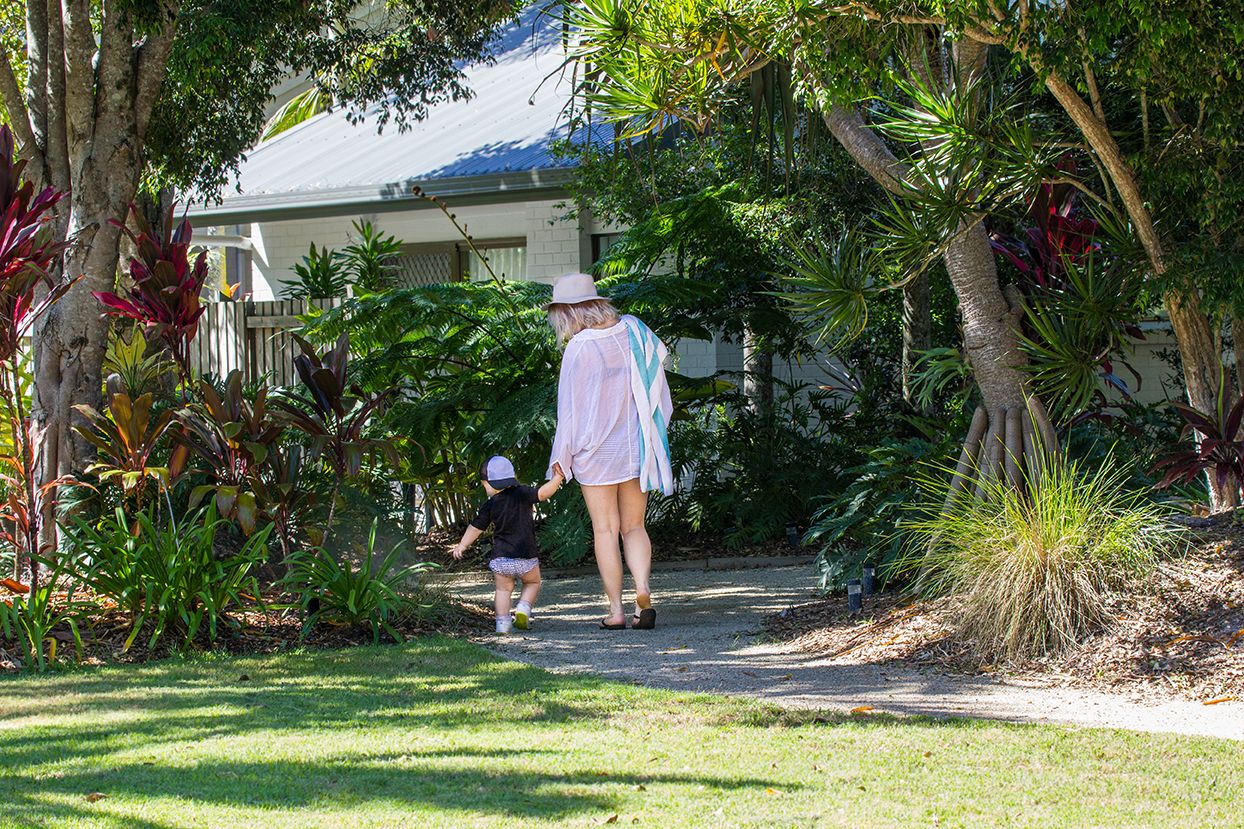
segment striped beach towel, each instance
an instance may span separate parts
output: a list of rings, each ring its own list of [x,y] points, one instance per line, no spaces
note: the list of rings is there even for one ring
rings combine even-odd
[[[640,437],[640,483],[643,491],[659,490],[668,496],[674,493],[674,479],[671,467],[668,434],[668,426],[672,411],[672,402],[664,368],[667,349],[651,329],[634,316],[626,315],[621,318],[627,326],[632,353],[631,384],[639,415]]]

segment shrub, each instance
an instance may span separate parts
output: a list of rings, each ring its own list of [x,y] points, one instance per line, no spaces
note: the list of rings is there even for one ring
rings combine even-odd
[[[317,250],[316,245],[310,244],[308,255],[292,268],[296,278],[281,289],[281,297],[288,300],[305,299],[313,300],[332,299],[346,296],[349,281],[339,251],[330,251],[325,245]]]
[[[1240,427],[1244,417],[1244,396],[1240,396],[1232,405],[1228,396],[1224,376],[1217,399],[1219,404],[1214,412],[1204,412],[1187,405],[1176,403],[1171,404],[1186,423],[1182,437],[1196,433],[1199,442],[1191,448],[1183,449],[1159,460],[1153,470],[1166,472],[1155,488],[1167,488],[1176,483],[1188,484],[1203,475],[1210,475],[1221,489],[1230,486],[1237,503],[1244,480],[1244,440],[1240,435]]]
[[[926,593],[959,596],[964,604],[958,619],[959,634],[973,644],[982,659],[1022,659],[1057,651],[1078,642],[1107,621],[1105,594],[1128,578],[1150,573],[1159,558],[1176,547],[1180,531],[1166,520],[1166,509],[1146,499],[1140,491],[1126,489],[1127,470],[1110,460],[1093,467],[1062,459],[1046,466],[1039,481],[1028,481],[1028,495],[997,479],[987,481],[983,498],[960,497],[938,510],[946,490],[944,482],[925,481],[925,513],[904,525],[911,545],[900,568],[917,575],[916,588]]]
[[[72,575],[97,593],[115,602],[132,620],[123,650],[128,650],[143,630],[150,630],[147,648],[153,648],[166,635],[174,635],[185,648],[205,633],[207,641],[216,642],[221,624],[236,625],[228,613],[260,595],[254,572],[267,557],[268,526],[251,535],[236,554],[217,555],[218,532],[230,522],[219,517],[212,503],[205,509],[167,527],[159,525],[148,510],[137,511],[129,518],[120,508],[94,526],[78,520],[69,532],[73,552]]]
[[[676,476],[688,484],[669,497],[653,496],[649,519],[655,527],[675,535],[690,531],[724,532],[724,545],[731,549],[784,537],[787,524],[807,525],[817,494],[840,489],[842,469],[858,459],[856,450],[837,438],[836,433],[845,427],[846,407],[826,392],[778,383],[781,394],[772,406],[755,412],[738,391],[719,392],[686,408],[687,416],[676,419],[670,429],[671,460]]]
[[[23,594],[6,601],[0,599],[0,636],[15,643],[27,667],[41,671],[56,657],[57,639],[52,635],[57,628],[66,627],[72,636],[78,656],[81,657],[82,643],[78,625],[94,605],[73,599],[76,589],[72,582],[68,584],[64,596],[59,595],[58,583],[63,571],[57,566],[46,581]]]
[[[950,452],[953,433],[946,432],[938,439],[910,438],[889,440],[867,451],[865,461],[843,473],[853,479],[844,491],[828,497],[812,517],[812,522],[804,536],[804,543],[818,545],[816,565],[823,589],[842,587],[848,578],[857,577],[862,566],[872,564],[884,576],[903,555],[904,542],[898,527],[911,503],[919,497],[919,486],[911,471],[923,462],[940,461]]]
[[[148,342],[158,341],[167,348],[178,368],[183,385],[191,380],[190,346],[198,330],[199,320],[207,308],[202,296],[209,274],[206,251],[200,251],[192,264],[190,257],[193,232],[189,221],[175,222],[175,203],[170,202],[163,215],[162,230],[157,233],[137,206],[131,203],[129,210],[136,232],[121,222],[113,221],[129,239],[136,254],[130,261],[131,284],[124,296],[113,292],[92,292],[104,307],[106,314],[135,320],[143,326]]]
[[[419,601],[405,590],[405,582],[410,575],[430,569],[435,565],[428,563],[400,566],[401,544],[395,545],[387,555],[377,561],[375,550],[377,523],[373,522],[364,556],[356,569],[345,556],[337,556],[321,548],[295,553],[286,583],[302,597],[302,604],[307,612],[303,630],[304,635],[322,619],[371,629],[374,642],[379,642],[381,630],[398,642],[404,639],[394,626],[420,608]]]

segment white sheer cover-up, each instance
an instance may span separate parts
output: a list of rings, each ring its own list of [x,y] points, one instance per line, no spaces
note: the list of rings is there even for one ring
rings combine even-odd
[[[568,341],[562,361],[558,387],[557,424],[548,474],[552,475],[552,463],[559,463],[568,479],[578,479],[582,485],[611,485],[640,477],[639,415],[631,384],[632,352],[626,323],[620,322],[606,329],[584,329]]]

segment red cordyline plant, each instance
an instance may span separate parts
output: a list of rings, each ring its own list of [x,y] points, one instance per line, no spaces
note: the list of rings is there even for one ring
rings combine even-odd
[[[40,487],[37,483],[36,451],[40,435],[30,427],[20,384],[19,366],[22,360],[23,342],[35,320],[69,289],[73,281],[53,279],[49,272],[67,245],[56,238],[52,210],[64,195],[49,187],[36,195],[33,183],[21,180],[26,162],[16,158],[14,137],[6,126],[0,126],[0,389],[10,413],[9,425],[15,455],[0,459],[0,465],[8,470],[4,476],[10,485],[10,497],[0,510],[0,520],[8,524],[4,535],[16,549],[15,568],[19,574],[23,559],[30,565],[32,590],[38,587],[39,538],[48,498],[54,498],[59,481]]]
[[[1077,191],[1072,185],[1046,182],[1039,186],[1029,210],[1029,216],[1036,224],[1023,230],[1022,235],[1010,236],[996,231],[991,234],[991,247],[1013,264],[1027,283],[1026,288],[1059,289],[1062,285],[1066,265],[1101,247],[1095,238],[1101,226],[1094,218],[1077,215],[1075,208]],[[1058,170],[1074,174],[1074,164],[1067,159],[1058,164]]]
[[[133,283],[124,296],[109,292],[94,292],[94,296],[104,305],[106,314],[132,319],[144,326],[148,340],[162,342],[167,348],[178,367],[183,388],[188,388],[191,379],[190,346],[197,332],[199,321],[206,309],[201,293],[209,275],[206,251],[201,251],[192,264],[189,255],[193,229],[187,219],[175,225],[173,204],[169,205],[164,217],[162,234],[157,236],[136,205],[131,204],[129,210],[136,232],[121,222],[113,221],[133,242],[138,255],[130,260],[129,270]]]
[[[1165,475],[1154,487],[1162,489],[1177,483],[1191,483],[1202,475],[1208,475],[1215,480],[1220,489],[1227,489],[1228,483],[1232,484],[1229,491],[1235,495],[1227,506],[1234,506],[1239,503],[1239,497],[1244,480],[1244,438],[1240,431],[1244,418],[1244,394],[1228,407],[1225,378],[1220,384],[1217,409],[1212,412],[1204,412],[1187,405],[1178,403],[1172,404],[1185,421],[1184,436],[1196,433],[1197,442],[1190,448],[1160,459],[1154,467],[1154,471],[1165,470]]]
[[[349,337],[343,332],[332,348],[321,355],[303,338],[293,335],[302,352],[293,362],[306,392],[305,396],[273,400],[273,406],[282,412],[287,423],[306,437],[310,459],[322,458],[333,475],[333,489],[321,545],[325,542],[331,532],[336,504],[342,482],[359,474],[367,457],[382,456],[395,466],[399,461],[392,440],[366,437],[367,428],[372,416],[380,413],[393,390],[375,394],[364,392],[358,385],[347,383],[347,366],[349,354]]]

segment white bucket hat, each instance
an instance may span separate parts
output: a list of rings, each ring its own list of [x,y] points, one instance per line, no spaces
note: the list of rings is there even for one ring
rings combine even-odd
[[[574,273],[561,276],[555,282],[551,302],[544,306],[545,311],[552,305],[562,304],[571,305],[605,298],[598,294],[593,276],[583,273]]]

